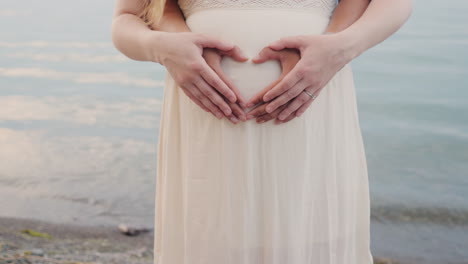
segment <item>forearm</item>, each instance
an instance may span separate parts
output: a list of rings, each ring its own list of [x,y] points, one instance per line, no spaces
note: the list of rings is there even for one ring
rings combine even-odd
[[[408,19],[412,11],[412,0],[373,0],[360,18],[350,26],[344,30],[336,34],[341,40],[344,45],[343,48],[349,60],[354,59],[367,50],[385,40],[399,29]]]
[[[159,26],[152,25],[151,28],[147,26],[142,19],[137,16],[135,10],[132,12],[122,12],[118,14],[115,14],[112,25],[112,39],[114,44],[117,49],[129,58],[140,61],[151,61],[162,64],[161,63],[159,54],[165,52],[162,36],[167,32],[183,32],[190,31],[178,6],[174,5],[169,0]]]
[[[159,63],[157,54],[156,56],[153,50],[159,50],[153,47],[152,40],[155,39],[154,43],[160,43],[157,40],[163,32],[152,31],[138,16],[128,13],[121,14],[114,18],[112,25],[112,39],[115,47],[123,54],[131,59],[139,61],[151,61]]]
[[[335,9],[333,13],[328,26],[325,31],[327,33],[334,33],[339,32],[345,29],[359,19],[369,5],[370,0],[341,0]]]

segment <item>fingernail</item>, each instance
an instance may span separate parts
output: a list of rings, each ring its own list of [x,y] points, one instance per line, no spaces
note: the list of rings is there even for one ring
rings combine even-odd
[[[278,118],[281,120],[284,120],[285,118],[285,116],[284,115],[280,115]]]
[[[239,121],[236,117],[232,116],[231,118],[230,116],[230,120],[232,120],[234,122],[238,122]]]
[[[220,113],[216,113],[216,117],[220,119],[224,116]]]
[[[247,119],[249,119],[253,118],[253,115],[249,114],[248,116],[247,114]]]
[[[272,106],[268,106],[268,108],[267,106],[265,110],[269,113],[273,112],[272,111]]]

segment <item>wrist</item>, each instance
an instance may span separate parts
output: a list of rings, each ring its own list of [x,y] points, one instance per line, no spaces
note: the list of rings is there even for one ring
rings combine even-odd
[[[153,30],[149,32],[148,33],[144,39],[144,46],[147,50],[147,54],[148,60],[149,61],[161,64],[162,66],[164,59],[164,54],[166,54],[165,47],[168,45],[165,45],[165,39],[167,32],[161,31],[157,31]]]
[[[358,36],[346,30],[344,30],[339,32],[332,34],[336,39],[339,44],[340,47],[343,55],[346,61],[349,62],[351,61],[360,55],[363,51],[362,51],[358,41]]]

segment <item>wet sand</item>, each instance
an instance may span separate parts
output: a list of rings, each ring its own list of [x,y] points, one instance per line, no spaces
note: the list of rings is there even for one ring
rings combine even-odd
[[[93,263],[114,264],[152,264],[153,256],[153,232],[144,233],[138,236],[130,237],[122,234],[117,227],[108,227],[78,226],[66,224],[58,224],[32,220],[5,218],[0,218],[0,264],[12,263],[15,264],[22,264],[31,263],[38,264],[61,263],[68,264],[89,264]],[[24,232],[24,230],[30,230],[40,232],[43,236],[35,236]],[[45,237],[50,234],[50,238]]]
[[[117,227],[109,226],[83,226],[51,223],[34,220],[10,218],[0,218],[0,264],[47,264],[51,263],[68,264],[153,264],[153,231],[134,236],[127,236],[121,233]],[[384,264],[413,264],[409,262],[403,262],[374,256],[375,263]]]

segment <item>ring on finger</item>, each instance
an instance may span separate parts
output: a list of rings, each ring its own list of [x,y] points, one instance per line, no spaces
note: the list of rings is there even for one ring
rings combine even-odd
[[[303,90],[303,92],[310,96],[312,99],[312,100],[316,99],[317,96],[315,94],[311,94],[311,93],[305,90]]]

